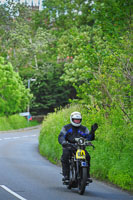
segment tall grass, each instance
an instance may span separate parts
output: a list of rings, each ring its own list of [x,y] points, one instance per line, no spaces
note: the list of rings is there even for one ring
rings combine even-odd
[[[0,117],[0,131],[3,131],[17,129],[24,128],[32,126],[38,125],[38,122],[34,121],[30,121],[28,122],[26,118],[23,117],[16,114],[17,115],[13,115],[8,117]]]
[[[43,123],[39,138],[39,147],[40,153],[46,157],[54,163],[59,163],[62,152],[62,148],[58,141],[58,136],[62,127],[66,124],[71,122],[69,120],[71,112],[76,111],[81,111],[83,118],[82,124],[86,126],[90,129],[91,125],[96,122],[100,125],[96,133],[96,138],[93,142],[96,147],[94,151],[88,147],[91,157],[91,174],[95,177],[101,180],[106,180],[111,182],[119,186],[124,189],[133,191],[133,153],[132,149],[133,145],[133,136],[131,132],[132,128],[131,125],[126,123],[123,118],[123,115],[119,109],[106,110],[106,114],[104,110],[98,110],[94,109],[90,110],[86,110],[81,106],[74,105],[76,106],[71,106],[67,108],[62,109],[48,115],[43,122]]]

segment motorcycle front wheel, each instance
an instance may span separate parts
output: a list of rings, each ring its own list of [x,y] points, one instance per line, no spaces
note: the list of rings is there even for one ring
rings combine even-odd
[[[81,195],[83,195],[85,191],[86,184],[87,180],[87,168],[81,168],[81,177],[78,181],[78,193]]]

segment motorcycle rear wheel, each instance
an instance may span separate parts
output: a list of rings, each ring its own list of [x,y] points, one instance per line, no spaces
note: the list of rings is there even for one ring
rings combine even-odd
[[[81,177],[78,182],[78,193],[81,195],[83,195],[85,191],[86,184],[87,180],[87,168],[81,168]]]

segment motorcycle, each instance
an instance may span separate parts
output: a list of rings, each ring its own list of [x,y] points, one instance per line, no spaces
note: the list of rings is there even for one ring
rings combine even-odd
[[[81,137],[79,138],[75,138],[75,144],[68,144],[70,145],[69,149],[70,148],[76,149],[73,152],[73,153],[69,160],[70,166],[70,171],[69,178],[68,182],[63,182],[64,185],[67,185],[68,190],[69,189],[74,188],[78,188],[78,193],[81,195],[83,195],[85,191],[86,186],[91,182],[89,180],[88,182],[87,172],[88,168],[88,164],[86,159],[86,155],[85,148],[88,146],[92,146],[94,149],[94,145],[90,142],[85,139],[86,138]]]

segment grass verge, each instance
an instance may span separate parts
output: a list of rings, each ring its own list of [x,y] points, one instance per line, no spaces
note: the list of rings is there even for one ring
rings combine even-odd
[[[28,122],[26,118],[23,117],[16,114],[8,117],[0,117],[0,131],[14,130],[17,129],[29,127],[35,126],[39,124],[37,121],[30,121]]]

